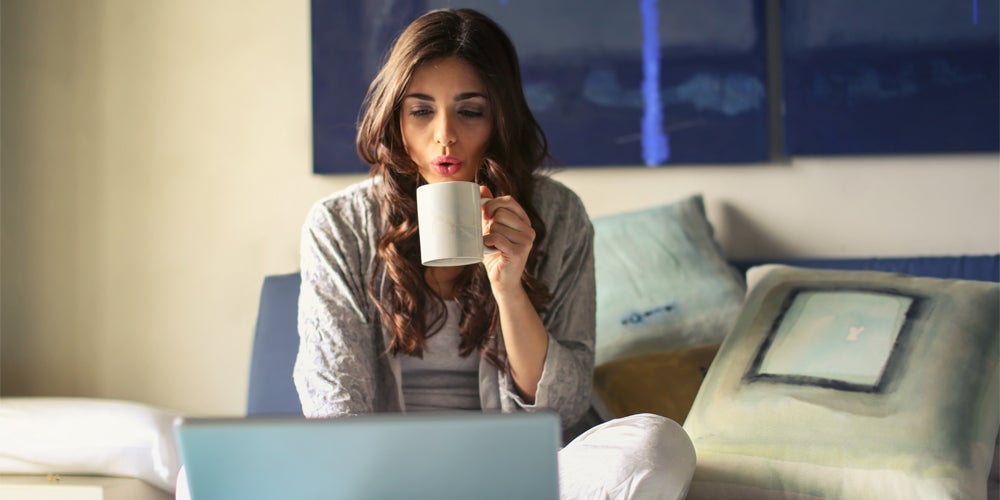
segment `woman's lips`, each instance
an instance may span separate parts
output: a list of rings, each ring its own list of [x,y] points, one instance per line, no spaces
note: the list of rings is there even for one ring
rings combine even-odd
[[[440,156],[433,159],[431,163],[435,171],[440,175],[453,175],[457,173],[461,170],[463,164],[460,159],[452,156]]]

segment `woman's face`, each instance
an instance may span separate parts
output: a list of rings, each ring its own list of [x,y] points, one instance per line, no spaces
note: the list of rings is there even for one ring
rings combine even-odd
[[[427,183],[449,181],[474,181],[481,165],[492,133],[493,123],[486,87],[470,65],[455,56],[426,62],[417,67],[403,96],[400,118],[400,124],[404,146],[411,159],[419,168],[420,174]]]

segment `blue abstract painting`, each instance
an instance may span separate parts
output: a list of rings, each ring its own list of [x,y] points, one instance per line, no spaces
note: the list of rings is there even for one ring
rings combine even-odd
[[[569,167],[762,162],[769,157],[765,4],[763,0],[635,0],[628,2],[557,0],[541,2],[512,0],[455,2],[442,0],[383,1],[344,1],[312,0],[312,37],[314,172],[341,173],[366,171],[354,149],[355,126],[364,92],[395,35],[419,14],[439,7],[470,7],[487,14],[505,28],[519,51],[526,96],[550,143],[550,150],[558,164]]]
[[[1000,150],[1000,93],[997,0],[853,0],[819,1],[791,1],[781,3],[783,95],[786,153],[794,155],[968,152]]]

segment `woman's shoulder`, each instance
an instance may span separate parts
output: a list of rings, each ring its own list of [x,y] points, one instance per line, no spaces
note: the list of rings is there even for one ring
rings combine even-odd
[[[374,194],[375,180],[371,178],[367,178],[344,187],[317,200],[312,206],[311,211],[348,214],[360,211],[366,211],[377,205]]]
[[[374,199],[373,193],[375,179],[370,177],[346,186],[319,199],[315,204],[328,207],[343,207],[346,205],[351,205],[370,202]]]
[[[374,193],[376,180],[372,178],[367,178],[361,181],[351,184],[316,201],[309,210],[308,221],[314,223],[338,221],[349,224],[354,224],[364,221],[374,221],[379,209],[376,197]]]
[[[545,220],[554,216],[560,219],[577,219],[582,221],[589,222],[585,206],[578,194],[567,186],[547,175],[539,175],[535,181],[533,201],[537,211]]]

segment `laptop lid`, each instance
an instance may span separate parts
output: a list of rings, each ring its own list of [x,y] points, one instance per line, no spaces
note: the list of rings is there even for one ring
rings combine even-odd
[[[560,444],[558,417],[552,413],[485,414],[481,413],[444,413],[436,414],[384,414],[334,419],[307,419],[299,417],[227,418],[180,418],[174,425],[192,499],[507,499],[513,498],[554,500],[558,498],[557,450]]]

